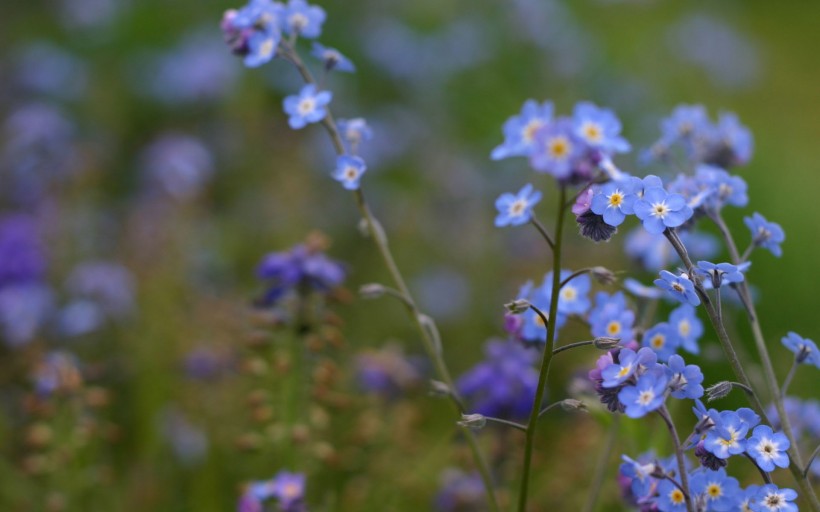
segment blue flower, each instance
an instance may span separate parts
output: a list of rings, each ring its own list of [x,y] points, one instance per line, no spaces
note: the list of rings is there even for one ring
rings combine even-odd
[[[675,354],[677,348],[680,346],[681,342],[675,329],[665,322],[658,324],[647,330],[643,337],[642,342],[643,346],[652,349],[657,355],[659,360],[666,361],[671,355]]]
[[[345,143],[348,147],[351,153],[356,153],[361,142],[371,140],[373,136],[372,131],[364,118],[354,118],[352,119],[337,119],[337,126],[339,133]]]
[[[604,336],[619,338],[625,342],[631,341],[633,337],[633,328],[635,317],[634,311],[627,309],[624,295],[621,291],[611,296],[604,292],[599,292],[596,296],[595,307],[590,313],[589,317],[593,336],[600,337]]]
[[[662,292],[655,287],[647,286],[632,278],[627,278],[623,280],[623,287],[629,292],[637,297],[653,300],[662,297]]]
[[[539,356],[538,351],[514,342],[489,341],[485,346],[485,360],[479,363],[456,381],[456,386],[459,391],[472,405],[470,411],[488,416],[507,418],[522,418],[527,416],[533,406],[538,380],[538,372],[534,366]]]
[[[350,190],[355,190],[359,188],[359,183],[362,176],[367,170],[366,164],[362,158],[355,156],[345,155],[341,155],[337,157],[336,167],[331,176],[342,184],[345,189]]]
[[[257,67],[269,61],[274,57],[281,38],[281,33],[279,25],[281,10],[281,5],[269,0],[251,0],[247,5],[238,10],[230,10],[226,11],[221,22],[221,28],[226,42],[234,54],[244,57],[244,64],[249,67]]]
[[[626,216],[634,213],[633,205],[638,198],[637,193],[642,187],[642,183],[640,179],[636,178],[629,179],[617,182],[610,182],[602,186],[593,197],[591,202],[590,209],[595,213],[603,216],[604,221],[609,225],[617,227],[625,220]]]
[[[576,136],[585,141],[588,146],[606,153],[623,153],[630,151],[630,145],[620,134],[622,126],[619,120],[610,109],[600,108],[589,102],[579,102],[575,107],[573,113],[573,120]]]
[[[743,490],[740,495],[741,499],[739,506],[739,510],[742,512],[749,512],[752,510],[751,506],[757,493],[759,492],[760,486],[754,485],[750,485]]]
[[[749,423],[743,420],[737,411],[723,411],[719,413],[719,420],[713,429],[708,431],[704,440],[704,445],[705,449],[719,458],[726,459],[733,455],[742,454],[745,450],[745,439],[750,427]]]
[[[298,95],[293,95],[289,96],[284,99],[284,110],[289,116],[289,125],[294,129],[300,129],[310,123],[315,123],[321,121],[327,114],[326,107],[330,102],[333,94],[329,91],[317,91],[316,84],[307,84],[301,90]]]
[[[670,194],[660,187],[645,188],[643,197],[634,202],[633,208],[636,215],[643,223],[644,228],[651,234],[662,234],[667,227],[674,228],[682,225],[693,215],[693,211],[683,196],[679,194]]]
[[[692,138],[697,134],[702,133],[709,130],[710,124],[706,110],[702,105],[680,105],[675,108],[670,116],[661,121],[662,140],[667,146],[679,140]]]
[[[564,285],[559,292],[558,312],[564,315],[581,315],[585,314],[591,305],[588,295],[591,283],[589,276],[584,274],[575,277]],[[551,272],[546,275],[544,280],[545,286],[549,283],[548,287],[551,291],[553,277],[553,273]],[[572,272],[568,270],[561,270],[560,280],[562,282],[570,276]]]
[[[781,341],[784,346],[793,352],[798,363],[803,363],[812,364],[820,369],[820,353],[816,344],[810,339],[804,338],[793,332],[789,332],[786,337],[783,337]]]
[[[257,67],[268,62],[275,56],[280,37],[278,32],[271,33],[259,31],[248,37],[248,52],[244,57],[243,63],[249,67]]]
[[[761,487],[753,498],[749,502],[750,509],[754,512],[798,512],[798,507],[793,502],[798,496],[797,492],[791,489],[787,488],[782,489],[773,484],[768,484]]]
[[[725,283],[738,283],[744,281],[744,275],[740,267],[729,263],[720,263],[716,264],[706,261],[698,261],[697,265],[699,273],[709,278],[714,288],[718,288]]]
[[[279,507],[284,512],[297,512],[301,509],[301,505],[304,498],[305,488],[305,475],[301,473],[291,473],[281,470],[271,482],[274,496],[278,501]]]
[[[782,256],[782,249],[780,246],[785,239],[785,234],[779,224],[767,221],[761,214],[755,212],[752,217],[745,217],[744,221],[746,225],[751,232],[752,238],[752,243],[757,247],[767,248],[771,253],[777,257]]]
[[[640,500],[653,494],[653,490],[656,479],[651,476],[656,467],[655,461],[644,463],[635,460],[623,454],[621,459],[625,462],[620,465],[619,470],[620,475],[629,480],[629,485],[633,496],[636,500]],[[647,456],[638,457],[645,460]]]
[[[784,468],[789,467],[789,458],[786,452],[790,448],[790,443],[787,437],[782,432],[774,433],[771,427],[764,425],[760,425],[755,428],[752,435],[746,442],[746,452],[754,458],[758,466],[765,471],[770,472],[774,470],[776,466]]]
[[[525,341],[531,343],[545,343],[545,339],[547,332],[547,328],[542,319],[533,309],[529,309],[522,315],[523,321],[520,331],[520,337]],[[545,279],[541,286],[534,289],[528,286],[523,287],[518,298],[525,299],[538,309],[549,319],[549,313],[551,301],[551,293],[552,281]],[[556,333],[566,322],[566,315],[558,311],[556,318]]]
[[[667,374],[669,378],[671,394],[674,398],[683,399],[697,399],[703,396],[704,390],[702,384],[704,377],[700,368],[695,365],[686,365],[682,357],[678,355],[673,355],[668,358]]]
[[[668,267],[673,259],[677,257],[672,247],[663,234],[651,234],[639,227],[628,233],[625,239],[624,248],[627,254],[642,265],[647,271],[659,271]],[[679,232],[681,239],[692,258],[710,258],[718,253],[719,245],[716,239],[708,234],[687,231]]]
[[[532,207],[539,202],[542,196],[541,192],[533,189],[532,184],[527,184],[516,194],[506,193],[501,195],[496,201],[495,205],[499,213],[495,220],[495,224],[498,228],[510,225],[517,226],[529,222],[532,217]]]
[[[540,129],[536,134],[535,146],[530,155],[531,166],[537,171],[553,175],[556,179],[565,180],[571,176],[575,162],[583,150],[583,144],[574,134],[572,123],[569,119],[560,118]]]
[[[726,112],[722,112],[719,117],[716,133],[718,139],[723,146],[723,153],[728,153],[728,157],[725,162],[725,166],[736,165],[745,165],[751,158],[754,145],[753,137],[750,130],[739,122],[738,118],[734,113]]]
[[[288,293],[300,290],[305,287],[320,292],[325,292],[341,284],[345,277],[345,270],[341,263],[331,259],[316,249],[305,245],[298,245],[287,251],[270,253],[262,260],[257,269],[257,276],[268,284],[268,289],[262,301],[266,305],[271,305],[283,298]]]
[[[523,106],[519,115],[511,117],[504,123],[503,132],[506,140],[492,151],[491,158],[497,160],[515,156],[528,156],[535,147],[535,136],[537,132],[551,121],[553,113],[553,103],[545,102],[540,105],[534,100],[528,100]]]
[[[323,61],[325,69],[328,71],[335,70],[337,71],[353,73],[356,69],[353,63],[336,49],[324,46],[317,42],[313,42],[312,55],[322,61]]]
[[[695,290],[694,285],[687,275],[683,274],[677,276],[663,269],[659,274],[661,278],[654,281],[657,286],[667,291],[675,298],[681,302],[696,306],[700,304],[700,300]]]
[[[648,372],[639,377],[635,386],[626,386],[619,392],[618,397],[619,401],[625,406],[625,414],[631,418],[639,418],[661,407],[665,402],[668,379],[664,373]]]
[[[326,13],[321,7],[309,5],[305,0],[290,0],[284,9],[283,16],[284,29],[286,33],[312,39],[319,37],[321,33],[321,29],[326,17]]]
[[[725,469],[721,468],[719,470],[713,471],[704,469],[695,473],[690,480],[690,489],[694,500],[694,496],[699,496],[702,501],[706,506],[705,510],[722,512],[727,511],[735,511],[737,506],[741,499],[742,493],[738,481],[734,478],[730,477],[726,475]]]
[[[703,325],[696,315],[696,310],[691,304],[684,304],[671,312],[669,319],[669,324],[676,330],[681,342],[682,349],[694,354],[698,354],[699,350],[698,341],[704,331]]]
[[[481,510],[486,500],[486,491],[479,472],[464,473],[458,470],[451,469],[444,472],[442,487],[435,499],[435,511],[440,512],[458,512],[466,509],[471,510]]]
[[[644,369],[655,367],[657,358],[655,353],[649,349],[643,348],[636,352],[628,348],[622,348],[618,354],[618,362],[610,365],[603,369],[601,373],[603,387],[608,388],[616,387],[622,384],[631,378],[642,366]]]
[[[704,204],[717,211],[726,204],[742,208],[748,204],[747,185],[743,179],[737,176],[733,176],[721,168],[703,164],[698,166],[694,179],[694,184],[701,192],[705,192]]]
[[[682,512],[686,511],[685,495],[678,487],[669,480],[664,479],[658,483],[657,491],[658,495],[655,503],[658,509],[662,512]]]

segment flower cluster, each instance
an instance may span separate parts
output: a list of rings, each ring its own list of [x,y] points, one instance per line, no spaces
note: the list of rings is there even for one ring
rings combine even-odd
[[[339,262],[328,257],[322,251],[322,243],[310,242],[298,245],[287,251],[271,253],[264,257],[257,269],[257,276],[268,284],[268,288],[260,302],[264,305],[274,305],[289,293],[294,292],[302,293],[306,291],[326,292],[338,286],[343,282],[346,272],[343,265]]]
[[[269,480],[253,482],[249,484],[239,500],[237,512],[262,512],[266,510],[264,504],[269,501],[274,500],[278,503],[279,509],[283,512],[304,512],[305,475],[300,473],[293,473],[282,471]]]

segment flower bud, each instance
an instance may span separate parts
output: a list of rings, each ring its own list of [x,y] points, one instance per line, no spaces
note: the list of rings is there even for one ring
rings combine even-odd
[[[591,268],[590,272],[593,277],[599,282],[604,285],[609,285],[614,283],[617,279],[615,273],[608,269],[604,267],[600,266],[596,266]]]
[[[707,402],[710,402],[719,399],[723,398],[728,395],[731,391],[733,387],[732,383],[727,381],[721,381],[711,386],[706,390],[707,398]]]
[[[525,299],[517,299],[509,303],[505,304],[505,308],[512,314],[522,314],[526,312],[531,306],[530,302]]]
[[[466,428],[470,428],[476,430],[482,429],[486,424],[486,419],[484,415],[480,414],[462,414],[462,420],[456,423],[459,425]]]
[[[383,285],[376,283],[371,283],[360,286],[359,292],[362,297],[366,299],[374,299],[379,298],[386,293],[386,289]]]
[[[438,397],[445,397],[450,395],[451,391],[449,387],[446,383],[436,380],[431,380],[430,383],[431,387],[430,391],[430,395]]]
[[[587,408],[585,404],[581,401],[574,399],[565,399],[561,401],[561,408],[566,411],[581,411],[586,412]]]
[[[597,349],[604,350],[610,350],[618,346],[620,342],[620,338],[602,336],[604,337],[596,337],[594,340],[594,345]]]

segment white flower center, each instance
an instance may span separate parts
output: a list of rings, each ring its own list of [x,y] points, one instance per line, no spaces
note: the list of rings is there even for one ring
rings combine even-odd
[[[670,212],[669,208],[664,201],[657,203],[653,203],[651,206],[651,215],[660,219],[664,219],[666,215]]]
[[[577,292],[574,287],[567,286],[562,289],[561,294],[561,298],[567,301],[571,301],[575,300],[577,296]]]
[[[655,397],[655,393],[651,390],[643,390],[639,395],[637,401],[638,404],[645,406],[649,405]]]
[[[301,100],[298,105],[298,112],[303,116],[307,115],[315,110],[316,104],[314,98],[308,97]]]
[[[304,14],[300,13],[294,13],[289,17],[288,22],[291,28],[296,31],[300,31],[304,29],[309,23],[308,18]]]
[[[688,320],[682,320],[679,324],[678,326],[679,332],[681,336],[686,337],[690,334],[691,330],[691,326]]]
[[[590,122],[586,122],[582,127],[581,131],[586,139],[591,142],[596,143],[601,141],[603,137],[603,132],[600,126],[596,123]]]
[[[537,119],[533,119],[524,126],[521,131],[521,136],[524,141],[528,143],[532,142],[535,136],[535,133],[544,125],[543,121]]]
[[[768,494],[764,499],[762,503],[770,510],[774,511],[778,510],[785,504],[785,500],[782,494]]]
[[[268,58],[274,53],[275,49],[275,43],[273,39],[269,38],[262,43],[259,48],[259,53],[260,57],[264,58]]]
[[[508,212],[511,216],[517,217],[522,215],[525,211],[527,207],[528,203],[525,199],[518,199],[512,203],[509,207]]]
[[[350,166],[349,166],[345,168],[344,174],[344,178],[348,181],[354,181],[358,176],[359,172],[357,168]]]

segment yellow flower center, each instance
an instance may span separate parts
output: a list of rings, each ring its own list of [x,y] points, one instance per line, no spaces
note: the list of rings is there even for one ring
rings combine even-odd
[[[671,502],[676,505],[683,503],[685,498],[683,492],[679,489],[675,488],[670,492],[669,497]]]
[[[607,332],[610,336],[614,336],[620,333],[622,328],[620,322],[616,321],[611,321],[607,326]]]
[[[569,141],[564,137],[555,137],[550,141],[549,146],[549,151],[552,156],[557,159],[565,158],[569,153],[571,146]]]
[[[599,142],[602,138],[602,131],[599,125],[592,123],[587,122],[582,129],[585,137],[592,142]]]
[[[665,344],[665,336],[661,335],[662,334],[657,334],[650,340],[650,344],[655,348],[658,349],[662,348]]]
[[[720,485],[715,483],[711,484],[707,487],[707,493],[711,498],[715,499],[721,496],[722,494],[722,489]]]

